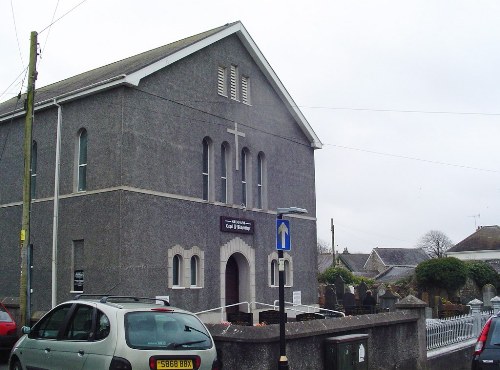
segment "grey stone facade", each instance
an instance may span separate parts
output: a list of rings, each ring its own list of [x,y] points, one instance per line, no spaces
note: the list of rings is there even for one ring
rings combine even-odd
[[[225,265],[229,256],[238,255],[240,300],[272,303],[278,296],[278,287],[271,287],[269,257],[275,250],[275,210],[279,207],[297,206],[308,209],[308,215],[291,218],[293,247],[288,254],[293,282],[285,291],[285,300],[292,301],[292,291],[301,291],[303,303],[317,303],[314,145],[310,137],[315,135],[306,123],[306,129],[283,98],[287,93],[263,70],[262,61],[256,60],[253,47],[244,43],[246,30],[231,33],[150,74],[145,73],[138,84],[123,83],[58,101],[62,112],[58,249],[58,303],[73,296],[74,241],[83,241],[84,292],[144,296],[169,296],[173,305],[196,311],[216,307],[225,303]],[[55,156],[58,107],[48,99],[38,104],[32,136],[38,145],[36,194],[31,211],[31,241],[34,246],[33,310],[50,309]],[[0,105],[0,143],[6,143],[0,162],[0,252],[3,268],[0,278],[0,296],[19,296],[19,235],[22,211],[23,131],[24,117],[10,115],[12,101]],[[217,94],[217,66],[237,65],[239,76],[248,76],[251,82],[250,105]],[[183,260],[183,284],[172,287],[172,251],[193,251],[199,257],[201,282],[194,287],[189,284],[189,260]],[[83,193],[75,191],[78,133],[82,127],[88,132],[87,189]],[[235,137],[226,130],[236,128],[246,135],[239,138],[239,150],[247,147],[249,156],[247,171],[248,197],[246,207],[241,206],[241,170],[236,171]],[[225,142],[230,148],[228,180],[230,203],[220,203],[221,146]],[[220,216],[254,221],[254,234],[239,234],[220,231]],[[202,199],[203,180],[202,176],[203,140],[208,137],[212,145],[209,201]],[[257,209],[257,159],[260,152],[265,156],[264,206]],[[232,29],[233,24],[213,34]],[[70,90],[62,81],[59,86]]]

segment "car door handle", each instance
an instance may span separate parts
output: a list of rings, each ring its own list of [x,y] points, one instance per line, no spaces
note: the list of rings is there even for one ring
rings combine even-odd
[[[49,348],[45,348],[45,352],[48,353],[52,350]]]
[[[83,351],[85,350],[79,350],[78,353],[79,356],[83,356],[85,352]]]

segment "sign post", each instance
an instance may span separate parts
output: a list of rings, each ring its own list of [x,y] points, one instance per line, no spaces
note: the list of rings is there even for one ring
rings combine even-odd
[[[307,210],[295,207],[288,208],[278,208],[277,212],[276,229],[276,248],[278,252],[279,280],[279,291],[280,335],[280,355],[278,365],[278,370],[288,370],[289,368],[286,353],[285,326],[284,297],[284,273],[285,268],[283,252],[284,250],[289,251],[291,250],[290,225],[288,220],[283,220],[283,215],[288,214],[300,214],[307,213]]]

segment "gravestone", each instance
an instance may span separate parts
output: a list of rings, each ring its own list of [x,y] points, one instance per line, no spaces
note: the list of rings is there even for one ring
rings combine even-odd
[[[296,315],[296,321],[309,321],[319,319],[325,319],[325,316],[322,315],[317,313],[302,313],[304,314],[300,314]]]
[[[358,286],[357,289],[359,300],[359,302],[363,302],[366,295],[366,291],[368,290],[368,287],[365,282],[361,282]],[[375,298],[376,300],[376,297]]]
[[[394,311],[395,305],[399,300],[401,298],[397,293],[393,293],[390,289],[387,289],[384,295],[383,295],[379,297],[380,307],[384,310]]]
[[[340,275],[335,279],[334,284],[336,289],[336,293],[337,299],[341,305],[342,303],[343,305],[343,298],[345,290],[345,285],[344,281]]]
[[[228,312],[227,315],[227,321],[233,324],[234,325],[249,326],[253,326],[253,313],[249,313],[238,311],[240,312]]]
[[[268,325],[277,324],[281,323],[280,322],[280,312],[277,310],[265,310],[267,311],[263,311],[259,312],[259,323],[264,323]],[[287,322],[287,313],[284,313],[284,321]]]
[[[382,283],[382,285],[381,283],[377,289],[376,294],[377,302],[380,302],[380,297],[384,295],[385,294],[387,289],[386,285]]]
[[[491,299],[495,297],[496,295],[496,291],[495,287],[491,284],[487,284],[483,286],[482,291],[484,306],[490,308],[491,306]]]
[[[346,292],[344,295],[343,305],[344,309],[346,315],[356,315],[357,313],[355,298],[354,294],[350,293],[351,292]]]
[[[325,291],[325,297],[324,308],[330,310],[334,310],[336,309],[338,304],[337,300],[336,291],[335,285],[330,284],[326,286]]]

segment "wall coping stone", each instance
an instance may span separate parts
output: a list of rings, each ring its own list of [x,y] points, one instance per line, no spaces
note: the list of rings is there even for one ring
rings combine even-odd
[[[395,304],[396,308],[403,309],[419,308],[426,307],[428,306],[426,302],[423,301],[412,295],[408,295],[397,303]]]
[[[341,318],[319,320],[315,320],[300,322],[290,322],[285,324],[285,335],[287,340],[295,339],[314,336],[329,335],[339,332],[345,333],[346,331],[365,330],[369,328],[418,321],[419,315],[414,311],[399,311],[383,313],[352,316],[348,316]],[[219,324],[205,324],[216,341],[235,342],[262,343],[275,342],[279,341],[279,325],[251,326],[246,326]]]

